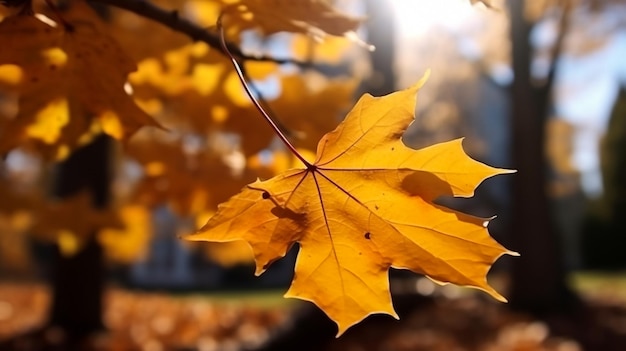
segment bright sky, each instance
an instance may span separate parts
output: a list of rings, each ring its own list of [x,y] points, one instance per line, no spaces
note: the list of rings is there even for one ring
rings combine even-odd
[[[620,35],[612,39],[605,48],[597,53],[583,57],[568,56],[561,59],[560,66],[561,72],[558,76],[556,94],[557,94],[556,109],[557,115],[575,126],[574,145],[572,163],[581,172],[583,188],[588,195],[598,196],[603,190],[600,168],[599,151],[600,141],[606,131],[610,117],[611,110],[620,87],[619,71],[626,71],[626,35]],[[623,77],[620,85],[626,84]]]
[[[397,19],[397,23],[398,31],[404,36],[415,36],[424,34],[434,26],[443,26],[452,29],[461,25],[467,17],[471,16],[473,11],[472,6],[468,0],[391,0],[390,2],[394,9],[394,13]]]

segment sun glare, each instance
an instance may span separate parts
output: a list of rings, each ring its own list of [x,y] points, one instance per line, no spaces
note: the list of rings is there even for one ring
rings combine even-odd
[[[448,27],[452,29],[462,24],[472,13],[472,6],[469,0],[390,0],[390,3],[393,8],[397,21],[396,26],[400,33],[406,36],[422,35],[433,26],[441,26]]]

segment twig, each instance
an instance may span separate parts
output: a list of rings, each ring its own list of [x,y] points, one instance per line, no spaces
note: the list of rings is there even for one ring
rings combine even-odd
[[[290,130],[282,123],[261,91],[250,77],[247,72],[244,66],[240,64],[240,68],[244,78],[252,91],[254,93],[266,112],[276,124],[279,129],[284,133],[286,137],[290,137],[299,138],[299,136]]]
[[[206,29],[180,16],[178,10],[171,10],[169,11],[155,5],[151,2],[147,0],[92,0],[92,1],[120,8],[131,12],[159,23],[175,31],[185,34],[194,41],[201,41],[218,50],[227,56],[227,54],[221,46],[219,35],[211,32]],[[299,66],[308,66],[308,64],[292,58],[279,58],[263,55],[257,56],[244,54],[238,46],[228,41],[226,45],[231,54],[240,59],[251,61],[268,61],[280,64],[288,63],[295,64]]]
[[[269,114],[265,110],[260,103],[251,90],[246,80],[243,72],[236,58],[232,54],[227,46],[224,35],[224,29],[222,25],[222,17],[220,16],[217,22],[217,26],[220,33],[220,42],[223,50],[228,56],[237,74],[237,75],[243,86],[245,91],[257,109],[275,132],[284,144],[292,153],[295,156],[309,169],[316,167],[308,162],[297,150],[291,143]]]

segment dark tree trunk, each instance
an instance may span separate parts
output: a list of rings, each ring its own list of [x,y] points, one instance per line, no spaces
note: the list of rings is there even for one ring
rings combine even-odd
[[[366,0],[367,14],[367,20],[366,24],[367,34],[367,42],[375,46],[375,50],[370,54],[370,58],[372,67],[372,75],[364,84],[364,91],[376,96],[380,96],[388,94],[395,90],[396,80],[394,69],[395,53],[395,37],[393,10],[388,1],[382,0]]]
[[[573,295],[567,286],[563,259],[556,229],[550,211],[550,205],[546,190],[547,165],[544,155],[544,131],[554,73],[554,66],[545,82],[539,86],[532,83],[530,70],[532,49],[529,42],[529,36],[531,25],[524,17],[524,0],[509,0],[509,10],[511,21],[511,35],[513,67],[515,78],[511,88],[512,126],[512,153],[513,165],[518,171],[513,180],[513,218],[510,248],[519,252],[521,256],[512,260],[512,271],[510,301],[512,307],[539,314],[561,311],[569,308]],[[556,58],[561,45],[560,40],[555,51]],[[560,29],[564,30],[566,26],[562,25]]]
[[[59,328],[67,335],[67,342],[71,345],[98,331],[103,329],[102,316],[102,303],[105,272],[103,250],[93,233],[88,241],[80,251],[70,256],[65,256],[56,250],[53,266],[52,283],[52,302],[48,322],[51,327]],[[94,208],[103,208],[107,206],[110,197],[109,188],[111,176],[110,163],[110,138],[106,136],[99,136],[90,144],[76,151],[65,161],[58,166],[53,192],[56,197],[66,198],[83,191],[91,193]]]

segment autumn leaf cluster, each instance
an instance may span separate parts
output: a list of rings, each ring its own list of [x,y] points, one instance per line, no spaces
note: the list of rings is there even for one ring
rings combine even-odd
[[[39,158],[48,163],[62,160],[103,133],[122,142],[122,170],[138,166],[142,175],[136,180],[122,171],[115,214],[99,215],[106,210],[92,209],[94,216],[86,216],[85,223],[70,228],[56,213],[62,209],[66,220],[72,217],[71,210],[88,209],[90,200],[81,195],[65,202],[17,201],[16,197],[40,198],[46,190],[15,187],[19,175],[3,174],[9,193],[1,200],[7,207],[34,213],[31,227],[46,233],[43,237],[78,247],[96,228],[119,227],[126,208],[150,208],[166,205],[183,216],[204,217],[243,186],[260,176],[269,177],[290,166],[292,156],[273,146],[274,136],[244,93],[235,71],[221,50],[203,41],[194,42],[186,35],[124,9],[109,7],[99,13],[82,0],[73,0],[68,7],[51,8],[41,1],[19,7],[0,7],[0,41],[6,49],[0,50],[0,152],[7,160],[17,155]],[[302,151],[313,150],[318,138],[333,128],[350,104],[357,81],[348,75],[328,78],[314,70],[288,69],[271,60],[246,60],[246,77],[256,84],[274,87],[267,101],[286,129],[298,136],[293,141]],[[181,19],[199,28],[214,27],[220,13],[227,11],[228,39],[235,45],[242,45],[241,32],[254,34],[254,27],[267,34],[288,29],[298,32],[284,40],[295,60],[316,60],[310,62],[337,62],[350,44],[349,40],[338,39],[318,44],[309,34],[324,35],[324,27],[331,31],[353,30],[359,21],[339,14],[324,2],[313,2],[319,17],[299,21],[297,27],[283,28],[266,19],[263,23],[249,21],[248,15],[260,7],[257,1],[187,1],[171,0],[154,3],[165,11],[171,8],[180,9]],[[148,217],[136,230],[111,240],[111,234],[101,234],[103,243],[112,245],[111,256],[128,251],[126,261],[143,251],[150,229]],[[296,3],[283,5],[290,10],[277,19],[285,25],[292,22],[288,16],[304,16],[309,5]],[[327,14],[335,14],[335,20],[319,20]]]

